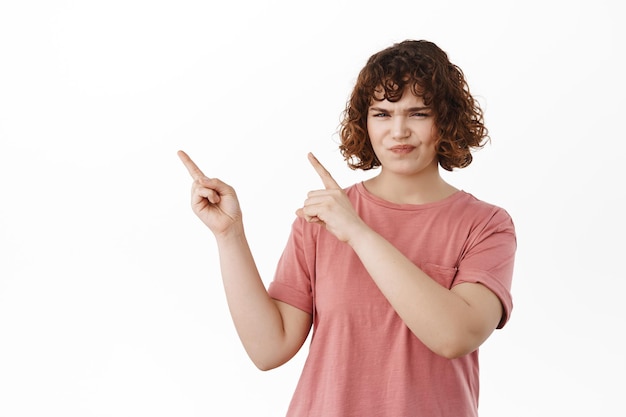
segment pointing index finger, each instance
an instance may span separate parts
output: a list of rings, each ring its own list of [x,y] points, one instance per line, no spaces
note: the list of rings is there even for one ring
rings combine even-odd
[[[177,153],[179,157],[187,169],[189,173],[193,179],[206,178],[204,174],[188,155],[184,151],[180,150]]]
[[[308,153],[308,158],[310,162],[320,177],[326,189],[341,189],[341,188],[334,179],[328,171],[319,161],[312,153]]]

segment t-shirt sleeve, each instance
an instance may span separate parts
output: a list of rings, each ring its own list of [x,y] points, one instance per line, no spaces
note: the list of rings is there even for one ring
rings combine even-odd
[[[279,260],[273,280],[270,284],[268,290],[270,297],[291,305],[310,314],[313,314],[312,278],[315,272],[315,247],[314,242],[309,239],[305,242],[304,228],[308,225],[299,218],[293,222],[287,243]]]
[[[512,219],[504,209],[496,208],[486,221],[477,228],[470,238],[467,251],[459,263],[457,274],[453,286],[464,282],[473,283],[480,283],[490,289],[500,300],[504,309],[502,318],[497,327],[502,328],[509,319],[513,306],[511,292],[511,288],[515,255],[517,244],[515,230]]]

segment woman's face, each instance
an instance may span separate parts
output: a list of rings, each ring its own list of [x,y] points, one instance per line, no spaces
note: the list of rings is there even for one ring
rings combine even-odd
[[[437,142],[436,126],[432,109],[424,104],[422,97],[417,96],[407,89],[399,101],[395,102],[373,100],[368,110],[367,121],[367,129],[373,149],[385,172],[391,171],[399,175],[414,176],[432,169],[437,170],[438,162],[435,146]]]

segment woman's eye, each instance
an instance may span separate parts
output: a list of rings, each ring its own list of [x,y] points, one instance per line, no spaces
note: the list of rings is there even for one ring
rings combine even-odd
[[[381,117],[385,117],[389,115],[387,113],[379,112],[380,113],[376,113],[372,116],[380,118]]]
[[[417,112],[412,114],[413,117],[426,117],[430,115],[427,113],[421,112]]]

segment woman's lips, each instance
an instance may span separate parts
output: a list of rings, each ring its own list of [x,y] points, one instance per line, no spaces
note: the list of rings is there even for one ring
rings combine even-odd
[[[402,154],[409,153],[415,149],[415,146],[409,145],[396,145],[389,149],[393,152]]]

